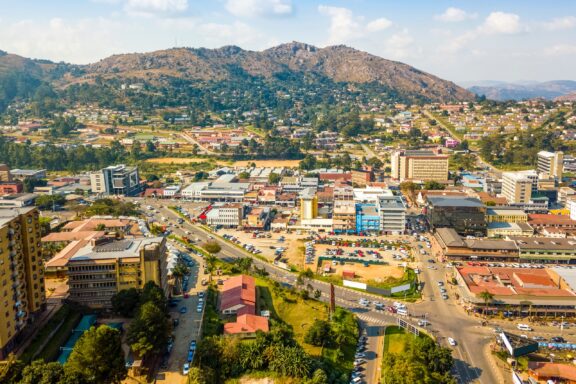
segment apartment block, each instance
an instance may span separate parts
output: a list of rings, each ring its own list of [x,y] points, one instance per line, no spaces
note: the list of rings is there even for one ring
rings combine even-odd
[[[333,227],[335,232],[340,233],[354,233],[356,226],[356,203],[352,200],[335,200],[333,210]]]
[[[119,195],[132,196],[140,192],[140,184],[138,167],[130,167],[123,165],[116,165],[104,168],[101,170],[90,174],[91,189],[93,193],[107,195]]]
[[[15,347],[19,341],[18,336],[28,323],[33,323],[37,315],[45,309],[46,303],[44,284],[44,268],[42,258],[42,250],[38,210],[34,206],[24,208],[0,209],[0,279],[2,283],[0,290],[3,303],[3,312],[0,316],[0,358],[5,358]]]
[[[68,259],[67,268],[69,291],[69,299],[92,308],[111,308],[111,299],[114,294],[123,289],[136,288],[142,288],[147,282],[152,281],[162,288],[166,294],[169,289],[167,279],[167,251],[165,238],[161,237],[154,238],[114,239],[106,238],[94,239],[77,250],[75,254]]]
[[[549,178],[558,180],[562,180],[563,168],[564,154],[560,151],[556,152],[540,151],[537,156],[537,169],[538,173],[544,175],[545,178]]]
[[[538,176],[537,172],[533,170],[528,171],[514,172],[504,172],[502,176],[502,193],[509,203],[529,203],[531,199],[532,193],[537,191]]]
[[[411,180],[414,181],[438,181],[440,182],[448,180],[448,156],[435,154],[433,151],[421,150],[406,150],[394,152],[391,157],[392,173],[392,178],[401,181]]]

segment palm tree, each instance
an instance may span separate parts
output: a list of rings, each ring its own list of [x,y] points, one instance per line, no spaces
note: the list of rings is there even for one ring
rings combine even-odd
[[[181,292],[183,291],[183,277],[189,274],[190,273],[190,269],[185,265],[181,263],[179,263],[173,268],[172,273],[173,278],[174,276],[175,282],[175,287],[177,287],[177,290]]]
[[[216,254],[221,251],[221,247],[219,243],[215,241],[209,241],[205,243],[204,242],[203,247],[209,254],[206,258],[207,268],[210,274],[209,277],[209,281],[212,282],[212,277],[215,266],[216,259],[215,254]]]
[[[492,301],[494,297],[494,295],[488,291],[486,290],[479,294],[479,297],[483,299],[484,303],[484,312],[483,314],[485,318],[486,316],[486,312],[488,303]]]

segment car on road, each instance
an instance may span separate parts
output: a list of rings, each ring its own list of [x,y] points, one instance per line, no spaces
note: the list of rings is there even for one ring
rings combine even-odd
[[[532,331],[532,328],[529,326],[525,324],[518,324],[517,327],[518,330],[527,331]]]
[[[557,336],[556,337],[552,337],[550,340],[555,343],[565,343],[566,341],[563,337]]]
[[[450,337],[448,337],[448,342],[450,346],[455,346],[457,345],[456,340]]]
[[[448,300],[449,297],[447,296],[449,295],[443,294],[442,295],[442,299],[444,300]]]
[[[366,357],[365,353],[361,352],[360,353],[356,353],[355,357],[358,359],[359,358],[364,358]]]
[[[199,298],[203,298],[204,297],[204,293],[205,292],[202,291],[198,292],[198,296]]]
[[[198,306],[197,307],[197,313],[201,313],[203,311],[203,307],[200,305]]]
[[[439,281],[437,282],[438,286],[443,286],[444,285],[443,281]]]
[[[188,374],[190,370],[190,365],[189,363],[185,363],[183,366],[183,368],[182,372],[184,376],[188,375]]]
[[[181,307],[180,309],[180,313],[183,314],[185,314],[187,311],[187,307]]]
[[[195,350],[197,345],[196,340],[191,340],[189,347],[189,351],[193,351]]]
[[[365,298],[361,298],[360,300],[359,298],[359,304],[365,306],[369,306],[370,302],[366,299]]]
[[[187,362],[190,363],[192,362],[194,355],[194,351],[189,351],[187,357]]]
[[[184,293],[183,297],[185,298],[185,299],[189,297],[189,294],[188,293]]]
[[[533,335],[532,340],[537,341],[545,341],[546,339],[544,337],[540,336],[534,336]]]

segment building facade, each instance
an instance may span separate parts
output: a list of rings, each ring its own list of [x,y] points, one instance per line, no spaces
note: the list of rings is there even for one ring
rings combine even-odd
[[[227,204],[220,206],[213,207],[206,215],[206,223],[211,226],[220,226],[232,228],[236,228],[241,226],[244,213],[244,208],[242,204],[234,203],[236,204]]]
[[[559,181],[563,180],[562,179],[563,169],[564,153],[560,151],[556,152],[540,151],[537,156],[537,169],[538,173],[544,175],[545,178],[555,179]]]
[[[138,167],[130,167],[123,165],[117,165],[115,166],[110,166],[99,171],[90,174],[90,179],[92,191],[94,193],[105,195],[119,195],[132,196],[140,192],[140,183]]]
[[[0,319],[0,358],[5,358],[17,345],[19,336],[26,325],[34,322],[37,315],[45,309],[46,305],[44,282],[44,271],[38,209],[33,207],[23,208],[0,209],[0,270],[3,281],[3,286],[0,290],[3,294],[4,300],[4,312]]]
[[[67,263],[67,271],[69,290],[69,299],[92,308],[111,308],[111,297],[122,289],[136,288],[141,289],[148,281],[153,281],[167,293],[169,289],[167,279],[167,251],[165,237],[145,238],[114,240],[106,238],[94,239],[89,243],[78,250],[74,256],[70,257]]]
[[[447,155],[438,155],[431,151],[417,150],[407,150],[403,151],[397,151],[393,153],[391,158],[392,172],[392,178],[401,181],[409,180],[416,181],[436,181],[440,182],[448,180],[448,164],[449,160]]]
[[[502,176],[502,193],[509,203],[523,203],[521,204],[529,203],[531,200],[532,193],[536,193],[537,189],[538,176],[535,171],[531,170],[530,171],[514,172],[504,172]]]
[[[406,214],[407,208],[401,196],[383,196],[378,199],[377,204],[378,211],[380,215],[380,230],[384,233],[389,233],[400,234],[404,232],[406,224]]]
[[[445,197],[435,196],[433,197],[427,197],[426,215],[429,223],[432,229],[441,228],[452,228],[460,234],[467,235],[484,235],[486,232],[486,208],[478,199],[466,197]]]

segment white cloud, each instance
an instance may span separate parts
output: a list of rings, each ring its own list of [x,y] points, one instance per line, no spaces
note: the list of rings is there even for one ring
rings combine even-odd
[[[576,27],[576,17],[572,16],[567,16],[565,17],[555,18],[547,22],[543,23],[544,28],[551,31],[570,29]]]
[[[160,14],[171,14],[183,12],[188,9],[188,0],[127,0],[124,8],[126,12],[132,15],[143,16],[154,16]]]
[[[328,40],[329,44],[339,44],[363,37],[368,34],[380,31],[389,28],[393,23],[385,18],[381,18],[375,19],[366,23],[363,17],[359,16],[355,16],[353,12],[348,8],[319,5],[317,10],[322,14],[330,18],[329,38]]]
[[[477,17],[477,14],[473,13],[469,13],[464,10],[458,8],[452,7],[448,7],[444,13],[435,16],[435,19],[446,22],[459,22],[464,21],[468,19],[472,19]]]
[[[293,7],[290,0],[227,0],[226,5],[226,9],[232,14],[239,17],[253,17],[267,15],[274,15],[281,16],[293,14]]]
[[[392,25],[391,21],[385,18],[379,18],[372,21],[367,24],[366,29],[369,32],[375,32],[383,30],[388,28]]]
[[[482,33],[491,34],[513,34],[521,32],[523,28],[520,22],[520,17],[517,15],[512,13],[496,12],[492,12],[485,20],[483,24],[480,28]]]
[[[393,34],[390,38],[386,40],[385,45],[385,51],[387,55],[392,59],[402,59],[407,57],[414,56],[414,51],[412,48],[414,41],[413,37],[409,34],[406,29],[398,33]]]
[[[558,44],[553,46],[546,49],[545,52],[546,54],[551,56],[568,55],[576,54],[576,45],[568,44]]]

